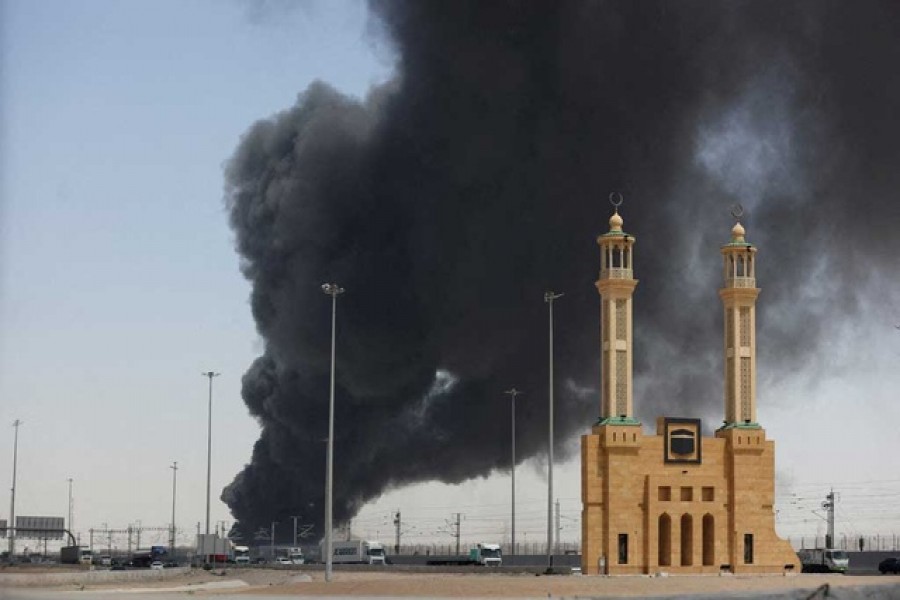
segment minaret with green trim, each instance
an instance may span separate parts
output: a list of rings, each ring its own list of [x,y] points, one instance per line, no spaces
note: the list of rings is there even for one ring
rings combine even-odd
[[[733,226],[731,241],[720,249],[724,259],[724,286],[718,291],[724,306],[725,411],[723,427],[759,428],[756,415],[756,335],[755,312],[756,300],[760,291],[756,286],[755,263],[756,247],[746,242],[744,229],[739,222]]]
[[[601,417],[600,424],[640,424],[634,419],[633,404],[633,339],[632,296],[638,281],[633,278],[633,246],[636,239],[622,230],[623,220],[616,210],[609,220],[610,230],[596,238],[601,250],[601,269],[596,286],[602,298],[601,319],[601,354],[602,358]]]

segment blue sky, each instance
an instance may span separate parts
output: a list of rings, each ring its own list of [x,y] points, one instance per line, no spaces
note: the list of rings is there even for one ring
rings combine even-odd
[[[309,2],[0,0],[0,381],[0,482],[11,481],[12,420],[21,418],[17,514],[65,516],[68,478],[74,478],[75,529],[86,536],[88,527],[165,526],[171,517],[171,461],[179,461],[177,522],[187,540],[205,512],[206,382],[200,371],[221,371],[214,388],[213,522],[232,519],[217,496],[248,459],[258,431],[240,399],[240,378],[261,349],[222,200],[222,167],[251,123],[290,106],[311,81],[320,78],[348,94],[363,97],[370,86],[391,77],[393,53],[370,36],[363,2]],[[900,479],[887,476],[878,457],[897,433],[896,376],[900,333],[873,320],[841,330],[841,343],[822,350],[822,360],[834,362],[834,380],[769,381],[760,373],[759,416],[777,445],[786,532],[822,530],[823,524],[811,513],[831,484],[844,487],[845,531],[875,529],[881,520],[900,530],[900,516],[868,507],[864,517],[850,508],[864,497],[868,480],[886,484],[883,499],[896,505]],[[467,515],[469,531],[504,531],[510,479],[503,474],[453,489],[433,484],[390,493],[364,510],[357,521],[361,534],[391,539],[388,512],[402,507],[413,538],[451,541],[444,522],[457,510]],[[521,467],[518,478],[519,542],[545,540],[546,492],[540,460]],[[578,539],[579,467],[573,462],[559,466],[557,488],[565,512],[563,539]],[[791,506],[791,493],[806,503]],[[825,455],[831,471],[821,470]]]
[[[360,2],[305,3],[293,11],[277,3],[254,5],[241,2],[92,2],[2,2],[2,81],[0,245],[0,423],[21,419],[17,514],[65,514],[68,476],[74,478],[75,527],[124,526],[137,519],[160,526],[170,520],[172,460],[179,460],[179,506],[186,526],[204,517],[206,424],[206,383],[199,372],[211,369],[222,372],[214,388],[213,520],[231,519],[217,495],[247,460],[258,430],[239,397],[240,377],[260,349],[247,302],[249,287],[240,274],[222,199],[222,166],[252,122],[289,106],[312,79],[321,78],[349,94],[363,96],[371,84],[385,79],[392,70],[389,53],[375,52],[366,32],[365,6]],[[11,460],[2,460],[0,479],[11,481]],[[12,450],[12,429],[4,426],[0,439]]]

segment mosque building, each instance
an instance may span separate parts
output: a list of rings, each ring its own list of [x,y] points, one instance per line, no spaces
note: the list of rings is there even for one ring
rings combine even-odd
[[[657,419],[655,435],[644,435],[641,423],[634,418],[633,379],[633,293],[637,284],[633,271],[634,236],[622,231],[623,221],[617,209],[609,220],[610,230],[597,238],[602,259],[597,287],[601,297],[602,406],[600,419],[582,439],[582,571],[586,574],[719,573],[777,573],[800,570],[799,559],[788,542],[778,537],[774,528],[774,445],[756,419],[756,300],[759,293],[755,280],[756,248],[745,240],[745,230],[739,222],[733,226],[730,242],[722,246],[724,283],[719,292],[724,307],[724,420],[713,436],[703,437],[700,418],[688,416],[662,416]]]

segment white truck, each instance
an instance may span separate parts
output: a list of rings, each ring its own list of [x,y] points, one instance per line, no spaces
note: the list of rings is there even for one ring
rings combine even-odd
[[[482,566],[502,566],[502,558],[500,545],[491,543],[478,543],[476,546],[470,549],[469,556],[470,560],[475,563]]]
[[[426,561],[426,565],[449,566],[484,566],[497,567],[502,566],[502,555],[500,545],[492,543],[479,543],[470,549],[468,555],[433,556]]]
[[[235,564],[250,564],[250,550],[248,546],[235,545],[233,548],[233,559]]]
[[[297,547],[298,548],[290,548],[288,554],[288,558],[291,560],[292,564],[301,565],[305,563],[305,558],[301,548]]]
[[[385,557],[384,548],[381,542],[361,540],[351,540],[347,541],[332,541],[332,564],[360,564],[381,565],[385,565]],[[323,541],[321,545],[323,561],[324,562],[327,552]]]
[[[305,564],[305,558],[303,554],[302,548],[296,547],[289,548],[280,548],[276,549],[276,561],[282,564],[287,564],[300,565]]]
[[[836,572],[843,573],[849,568],[849,556],[846,551],[834,549],[801,549],[798,553],[802,566],[802,572],[807,573],[825,573]]]

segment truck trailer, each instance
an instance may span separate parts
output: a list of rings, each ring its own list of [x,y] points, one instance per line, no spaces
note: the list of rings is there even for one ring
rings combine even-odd
[[[846,551],[834,549],[801,549],[798,553],[802,567],[802,572],[807,573],[828,573],[833,572],[844,573],[848,569],[849,563],[849,556]]]
[[[92,560],[92,554],[91,550],[85,547],[77,546],[67,546],[60,549],[60,562],[64,564],[91,564]]]
[[[468,556],[460,556],[438,557],[427,560],[426,565],[445,566],[502,566],[502,553],[499,545],[491,543],[479,543],[470,549]]]
[[[356,540],[351,540],[347,541],[336,541],[332,542],[332,564],[360,564],[381,565],[385,565],[385,557],[384,548],[381,543],[376,541]],[[323,563],[327,554],[324,541],[321,544]]]

